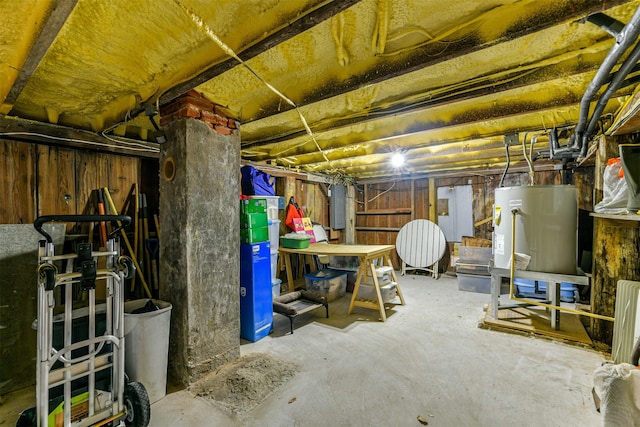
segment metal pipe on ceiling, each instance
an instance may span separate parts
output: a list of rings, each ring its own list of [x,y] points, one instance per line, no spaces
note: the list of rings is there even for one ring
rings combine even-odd
[[[621,24],[612,18],[602,19],[602,17],[585,20],[599,25],[609,33],[616,36],[616,41],[601,65],[582,98],[580,105],[580,114],[577,126],[567,146],[560,147],[557,141],[557,134],[550,136],[551,158],[555,160],[569,157],[574,158],[579,157],[586,148],[588,141],[591,136],[586,129],[588,125],[599,119],[599,115],[593,114],[591,121],[588,120],[591,102],[601,87],[609,81],[611,72],[622,56],[636,40],[640,34],[640,8],[638,8],[629,22],[618,32]],[[612,81],[610,87],[617,79],[620,85],[626,76],[621,68]],[[603,95],[600,99],[598,105],[607,103],[608,99]],[[615,90],[605,92],[610,98]],[[627,74],[636,63],[632,63],[627,72]],[[628,64],[626,60],[623,66]],[[595,125],[591,128],[592,132]]]
[[[636,65],[640,58],[640,41],[635,46],[630,54],[626,59],[623,64],[614,76],[606,90],[600,98],[597,103],[591,118],[584,134],[583,138],[588,138],[582,144],[582,150],[585,152],[580,154],[582,156],[586,155],[586,150],[588,139],[593,133],[601,115],[605,108],[608,101],[622,85],[626,77]]]

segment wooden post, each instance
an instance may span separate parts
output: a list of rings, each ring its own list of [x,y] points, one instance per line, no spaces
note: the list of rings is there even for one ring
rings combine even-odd
[[[296,196],[296,180],[294,177],[286,176],[284,182],[284,192],[283,192],[285,200],[285,210],[288,203],[291,196]],[[297,201],[300,202],[300,200]]]
[[[593,313],[614,317],[617,282],[622,279],[631,280],[640,280],[640,265],[638,261],[640,244],[640,220],[621,220],[602,217],[596,215],[594,220],[592,284],[591,295],[591,307]],[[613,322],[595,319],[591,319],[591,338],[595,341],[602,342],[611,345],[613,334]]]
[[[356,214],[356,194],[354,185],[347,185],[347,195],[345,203],[345,213],[346,217],[345,220],[346,225],[344,239],[345,237],[345,244],[355,244],[356,241],[355,236]]]
[[[593,214],[594,219],[592,283],[591,290],[591,312],[614,317],[615,312],[615,300],[618,280],[640,280],[640,264],[638,260],[640,244],[640,221],[631,216],[627,220],[608,217],[604,215]],[[602,136],[598,142],[598,150],[596,154],[594,204],[602,200],[604,170],[609,159],[619,157],[619,143],[623,142],[625,137],[612,137]],[[591,337],[594,341],[602,342],[611,345],[613,334],[613,323],[604,320],[590,319]]]
[[[435,178],[429,178],[428,184],[429,194],[429,220],[436,224],[438,223],[437,210],[437,194],[435,182]]]
[[[412,178],[410,182],[410,196],[411,220],[415,220],[416,213],[415,200],[415,179]]]

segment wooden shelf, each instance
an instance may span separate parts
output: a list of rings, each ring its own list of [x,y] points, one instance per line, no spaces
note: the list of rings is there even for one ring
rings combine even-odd
[[[362,211],[356,212],[356,215],[409,215],[413,212],[412,211],[411,209],[391,209],[387,210],[382,209],[378,210],[374,210]]]
[[[355,227],[356,232],[357,231],[380,231],[395,232],[399,232],[401,228],[381,227]]]
[[[623,220],[640,221],[640,215],[628,214],[606,214],[594,213],[590,213],[590,217],[591,216],[598,218],[601,218],[617,220]]]

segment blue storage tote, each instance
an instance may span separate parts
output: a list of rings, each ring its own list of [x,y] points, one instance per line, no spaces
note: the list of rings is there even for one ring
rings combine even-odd
[[[514,278],[514,283],[517,297],[546,299],[546,292],[547,282],[543,281],[537,281],[533,279],[528,279]],[[563,302],[570,302],[568,303],[576,302],[578,293],[577,285],[565,282],[560,282],[560,300]]]
[[[312,272],[304,275],[305,279],[306,290],[315,296],[324,297],[329,302],[344,296],[346,292],[347,276],[347,272],[333,269],[325,269]]]
[[[272,298],[271,262],[269,242],[240,245],[240,334],[241,338],[254,342],[266,336],[270,332],[273,320]]]

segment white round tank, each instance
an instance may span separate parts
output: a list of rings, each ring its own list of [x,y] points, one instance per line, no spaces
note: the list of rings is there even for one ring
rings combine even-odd
[[[563,274],[576,274],[577,256],[577,190],[575,186],[549,186],[502,187],[495,190],[493,249],[494,253],[494,265],[498,268],[510,268],[512,233],[512,209],[518,209],[519,213],[516,217],[515,252],[531,256],[527,270]]]

